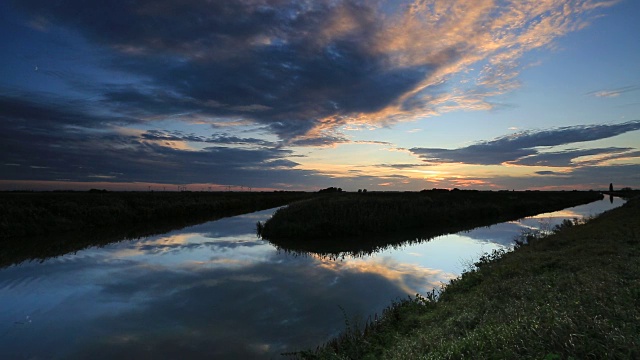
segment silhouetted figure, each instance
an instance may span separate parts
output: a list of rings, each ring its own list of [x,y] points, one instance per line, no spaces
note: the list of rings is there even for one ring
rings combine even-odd
[[[611,182],[609,186],[609,191],[612,192],[613,192],[613,185]]]

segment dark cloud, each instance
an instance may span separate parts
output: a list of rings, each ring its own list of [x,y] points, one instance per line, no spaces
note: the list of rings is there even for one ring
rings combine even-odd
[[[33,133],[42,132],[47,132],[70,126],[96,129],[111,126],[136,124],[141,122],[134,118],[119,116],[107,116],[97,113],[96,109],[92,108],[85,103],[68,100],[49,94],[29,94],[20,93],[9,96],[0,94],[0,117],[3,123],[11,123],[11,126]]]
[[[195,116],[244,120],[259,124],[286,142],[292,141],[297,146],[325,145],[332,141],[342,142],[340,135],[322,133],[354,119],[388,124],[393,122],[456,109],[485,108],[495,106],[485,99],[513,88],[519,69],[517,59],[527,51],[541,47],[581,24],[577,17],[566,15],[586,13],[589,7],[576,4],[567,5],[572,11],[558,9],[565,4],[538,4],[536,13],[529,10],[534,1],[509,3],[488,10],[482,3],[459,4],[446,2],[436,8],[419,3],[348,0],[323,0],[302,2],[286,0],[148,0],[93,3],[77,0],[12,0],[11,5],[21,11],[19,18],[40,32],[64,33],[76,47],[75,55],[90,62],[96,75],[84,80],[72,71],[46,70],[47,74],[59,77],[75,90],[89,91],[101,100],[101,106],[125,116],[152,118]],[[467,71],[469,65],[487,60],[493,66],[484,68],[476,87],[459,88],[449,80],[456,74]],[[524,16],[498,39],[489,32],[510,21],[514,12]],[[537,24],[541,13],[546,15],[551,25],[542,30]],[[537,41],[521,41],[535,36]],[[76,60],[73,64],[88,65]]]
[[[425,78],[433,66],[421,65],[389,68],[387,55],[375,52],[374,48],[384,19],[376,4],[356,1],[323,1],[308,3],[284,1],[218,1],[214,2],[165,0],[90,4],[78,0],[50,1],[29,0],[16,2],[17,6],[32,16],[46,19],[51,26],[62,26],[77,31],[95,44],[112,49],[111,56],[104,59],[105,65],[151,79],[144,85],[150,89],[141,90],[140,85],[105,89],[102,97],[109,107],[119,106],[121,111],[131,114],[145,112],[164,114],[183,110],[196,111],[209,116],[236,116],[265,124],[282,139],[290,139],[306,134],[325,118],[343,119],[351,114],[374,112],[385,107]]]
[[[535,174],[542,175],[550,175],[567,176],[567,173],[558,172],[554,171],[536,171]]]
[[[242,138],[221,134],[205,137],[178,132],[148,131],[141,135],[114,132],[115,127],[130,120],[124,118],[93,115],[81,107],[43,102],[36,103],[19,98],[0,97],[0,125],[0,164],[4,180],[41,180],[96,181],[105,180],[117,182],[154,182],[171,184],[200,183],[233,184],[256,187],[267,187],[282,183],[285,179],[292,184],[321,184],[326,178],[310,171],[296,170],[297,163],[288,159],[292,151],[284,149],[271,142],[252,138]],[[183,141],[206,143],[212,145],[199,150],[190,150],[171,145]]]
[[[296,140],[291,143],[291,145],[298,146],[312,146],[316,147],[329,146],[342,143],[347,143],[352,142],[345,137],[341,136],[324,135],[322,136],[309,137],[305,138]]]
[[[537,150],[525,148],[524,149],[518,148],[509,143],[497,140],[493,142],[478,144],[453,150],[433,148],[413,148],[409,150],[418,156],[428,162],[449,162],[475,164],[490,165],[497,165],[531,155],[537,154]]]
[[[518,58],[530,50],[539,48],[583,24],[586,7],[569,4],[570,11],[557,11],[566,4],[542,4],[535,14],[528,11],[534,0],[487,8],[480,3],[461,4],[444,2],[437,12],[433,7],[401,2],[346,0],[293,1],[287,0],[147,0],[92,3],[78,0],[15,0],[3,5],[13,24],[7,27],[24,35],[9,48],[20,53],[11,59],[44,62],[34,77],[11,76],[6,86],[32,89],[23,96],[1,95],[2,160],[7,179],[52,179],[174,182],[220,182],[249,185],[294,182],[324,186],[326,178],[312,172],[297,170],[288,146],[327,146],[354,142],[339,132],[340,126],[348,122],[387,124],[459,109],[486,109],[493,106],[487,98],[506,92],[517,82]],[[552,133],[530,132],[454,150],[415,148],[411,151],[425,159],[482,164],[499,164],[540,155],[536,147],[601,138],[632,130],[594,127],[556,129]],[[485,62],[494,68],[485,68],[475,85],[458,85],[454,78]],[[488,36],[490,29],[502,29],[515,12],[524,16],[501,37]],[[193,124],[209,124],[213,133],[161,130],[169,121],[171,129],[199,128]],[[537,24],[543,15],[551,25],[542,30]],[[40,96],[45,89],[58,95]]]
[[[129,85],[124,86],[120,85],[105,85],[101,90],[91,89],[99,94],[101,99],[98,105],[111,109],[119,113],[123,113],[133,116],[139,117],[159,115],[167,117],[177,113],[198,113],[207,107],[200,104],[195,100],[157,87],[148,87],[144,88],[140,86],[136,87]]]
[[[536,147],[547,147],[605,139],[632,131],[640,130],[640,120],[636,120],[618,124],[589,125],[581,126],[563,127],[556,129],[540,131],[529,131],[502,137],[495,140],[480,143],[457,149],[423,148],[411,148],[411,152],[428,162],[450,162],[487,165],[497,165],[507,162],[521,162],[527,165],[532,165],[539,162],[547,166],[556,162],[567,163],[570,159],[580,156],[621,152],[630,149],[621,149],[615,148],[559,152],[547,154],[541,153]]]
[[[252,146],[277,147],[278,143],[256,138],[243,138],[222,134],[217,134],[209,137],[193,134],[185,134],[180,131],[149,130],[141,135],[141,138],[148,140],[171,141],[180,141],[196,143],[207,143],[225,145],[245,145]]]
[[[571,150],[555,152],[545,152],[519,159],[510,163],[519,165],[538,166],[563,167],[577,165],[571,162],[574,159],[585,156],[602,155],[620,155],[634,149],[632,148],[619,148],[614,147],[610,148],[597,148],[591,149]]]

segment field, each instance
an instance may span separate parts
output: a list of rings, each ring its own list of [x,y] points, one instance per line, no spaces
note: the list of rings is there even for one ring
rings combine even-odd
[[[546,237],[531,235],[515,251],[487,254],[459,278],[444,286],[440,294],[436,292],[397,302],[366,324],[357,324],[347,319],[347,330],[339,337],[317,349],[293,354],[304,359],[458,359],[636,359],[640,357],[640,199],[635,199],[584,224],[567,222],[556,228],[554,234]]]
[[[345,193],[328,194],[292,204],[279,210],[264,224],[257,224],[258,231],[263,238],[285,249],[326,253],[345,251],[357,253],[371,251],[398,242],[430,238],[441,235],[552,211],[591,202],[603,198],[599,192],[539,192],[535,191],[517,192],[508,191],[494,192],[434,190],[408,193]],[[392,239],[383,235],[394,234]]]
[[[218,218],[237,215],[284,205],[299,200],[309,198],[315,194],[299,192],[110,192],[93,191],[89,192],[0,192],[0,267],[30,259],[42,259],[75,251],[91,246],[156,234]]]

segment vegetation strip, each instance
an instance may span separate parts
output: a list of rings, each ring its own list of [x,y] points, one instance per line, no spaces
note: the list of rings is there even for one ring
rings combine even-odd
[[[469,270],[442,289],[440,295],[433,293],[398,302],[386,309],[381,317],[361,327],[349,323],[345,333],[318,349],[296,353],[297,357],[307,359],[458,359],[463,358],[486,359],[588,359],[634,359],[640,357],[640,199],[636,198],[582,225],[567,221],[547,237],[528,235],[513,252],[496,252],[484,256]]]
[[[404,241],[410,238],[429,238],[440,235],[557,210],[590,202],[603,198],[598,192],[518,192],[460,191],[433,190],[410,193],[373,193],[328,194],[292,204],[279,210],[264,224],[258,224],[258,232],[263,238],[286,249],[318,252],[322,249],[332,247],[332,251],[367,251],[394,241]],[[383,234],[396,234],[402,231],[406,237],[389,239],[376,239]],[[370,249],[365,246],[369,241]]]
[[[0,192],[0,267],[31,259],[42,259],[80,250],[90,246],[103,245],[111,242],[162,233],[202,222],[276,207],[318,195],[303,192],[113,192],[92,191],[86,192]]]

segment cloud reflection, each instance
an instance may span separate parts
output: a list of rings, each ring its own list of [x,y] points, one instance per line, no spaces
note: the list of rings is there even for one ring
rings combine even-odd
[[[364,318],[382,310],[393,300],[418,292],[425,292],[454,276],[445,270],[444,257],[457,259],[467,250],[473,238],[492,238],[488,232],[501,226],[479,229],[453,236],[463,240],[456,242],[446,237],[373,256],[337,260],[315,255],[295,256],[280,252],[268,244],[256,241],[253,233],[241,233],[239,229],[270,216],[268,211],[230,220],[205,224],[145,240],[124,242],[46,261],[42,264],[26,263],[0,270],[0,304],[5,311],[0,314],[0,343],[7,358],[86,358],[109,359],[118,358],[191,359],[276,357],[279,353],[313,347],[335,335],[344,328],[343,308],[349,317],[358,316]],[[194,229],[220,234],[225,240],[207,237]],[[26,316],[33,320],[28,327],[14,324]],[[154,251],[152,246],[171,248],[170,252]],[[503,226],[508,230],[521,225],[509,222]],[[572,214],[593,210],[573,208]],[[201,239],[205,245],[199,246],[196,239]],[[482,243],[471,252],[483,248]],[[597,206],[609,204],[606,200]]]
[[[605,199],[587,204],[552,212],[539,214],[515,221],[512,221],[475,229],[460,234],[473,239],[502,245],[510,248],[514,243],[514,239],[521,235],[524,231],[531,230],[537,230],[548,231],[566,219],[582,219],[586,217],[595,216],[605,211],[621,206],[626,201],[620,198],[614,198],[614,202]]]
[[[258,218],[268,216],[266,212],[261,215],[205,224],[162,236],[86,250],[78,254],[50,260],[42,264],[23,264],[0,272],[0,280],[3,306],[14,310],[14,318],[20,313],[33,314],[39,325],[31,329],[34,338],[26,338],[11,327],[7,329],[15,341],[4,346],[7,356],[46,356],[57,354],[66,358],[107,358],[136,356],[159,358],[250,358],[275,356],[282,352],[315,346],[341,331],[344,323],[341,307],[351,316],[358,315],[364,317],[380,311],[394,299],[415,293],[446,277],[436,270],[406,266],[388,259],[351,262],[333,262],[313,257],[296,257],[280,253],[272,247],[255,239],[255,234],[238,231]],[[48,337],[57,341],[33,346],[32,341],[39,337]],[[195,229],[217,234],[223,237],[209,238]],[[20,296],[3,296],[15,293],[16,289],[23,289]],[[22,277],[39,280],[15,282]],[[72,343],[63,339],[76,339]]]
[[[209,267],[210,263],[191,264],[188,271],[164,267],[138,269],[135,274],[128,273],[112,274],[109,283],[104,283],[97,296],[113,302],[127,301],[134,305],[132,311],[96,319],[95,327],[100,327],[104,333],[98,343],[93,343],[85,350],[108,359],[121,354],[134,354],[151,346],[151,356],[167,357],[167,348],[171,354],[186,351],[189,357],[203,358],[208,356],[230,358],[257,356],[261,354],[295,350],[288,345],[312,346],[334,334],[342,328],[342,315],[338,306],[342,306],[349,314],[360,314],[362,306],[379,311],[395,297],[406,295],[404,286],[395,284],[381,274],[389,275],[379,265],[367,266],[328,267],[311,258],[276,258],[239,268]],[[122,329],[127,335],[122,343]],[[341,277],[339,282],[334,281],[336,276]]]
[[[338,277],[331,284],[336,284],[342,273],[358,273],[375,274],[387,279],[396,284],[407,294],[426,293],[457,276],[438,269],[430,269],[417,264],[402,263],[390,257],[385,256],[381,257],[358,258],[347,261],[334,261],[321,256],[314,256],[319,262],[321,267],[336,272]]]

